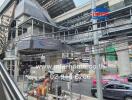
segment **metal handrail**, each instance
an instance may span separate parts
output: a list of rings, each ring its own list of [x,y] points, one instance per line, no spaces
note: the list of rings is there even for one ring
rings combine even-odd
[[[15,83],[11,78],[8,73],[6,69],[3,65],[1,61],[0,62],[0,70],[1,68],[0,73],[1,80],[0,81],[2,81],[2,82],[10,95],[12,99],[13,100],[25,100],[24,96],[22,94]]]

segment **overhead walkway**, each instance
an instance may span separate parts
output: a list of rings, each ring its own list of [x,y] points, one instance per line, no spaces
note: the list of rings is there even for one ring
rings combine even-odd
[[[70,45],[74,44],[83,43],[92,42],[93,40],[93,36],[94,32],[97,32],[98,34],[99,39],[108,39],[112,37],[112,36],[116,37],[126,35],[126,37],[129,33],[131,36],[132,30],[132,22],[131,15],[126,15],[128,16],[123,16],[116,18],[114,18],[109,21],[109,20],[105,22],[107,25],[104,27],[100,27],[96,30],[91,30],[93,29],[83,32],[76,32],[66,36],[63,36],[59,35],[61,36],[56,38],[58,38],[64,42],[65,42]],[[69,29],[66,31],[67,30],[64,30],[65,34],[67,32],[68,34]],[[92,24],[88,23],[86,23],[90,25]],[[109,22],[111,21],[112,23]],[[109,24],[107,24],[108,22]],[[61,31],[60,33],[62,33]]]

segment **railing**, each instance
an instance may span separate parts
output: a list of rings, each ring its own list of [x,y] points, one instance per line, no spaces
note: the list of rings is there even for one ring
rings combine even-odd
[[[107,35],[109,32],[109,34],[113,32],[124,30],[126,30],[132,28],[132,23],[130,19],[125,19],[123,20],[117,20],[113,23],[112,24],[108,24],[108,26],[107,27],[103,27],[99,28],[96,30],[95,31],[99,30],[98,31],[99,37],[100,39],[103,35]],[[83,32],[77,34],[73,33],[72,35],[66,36],[64,39],[64,36],[59,38],[62,40],[66,40],[65,41],[70,44],[71,43],[83,42],[92,41],[93,38],[94,30],[93,31],[91,30],[90,30],[86,32],[81,33]]]
[[[10,100],[25,100],[24,96],[22,94],[18,88],[15,83],[11,78],[8,73],[6,69],[0,61],[0,70],[1,68],[0,73],[1,80],[5,88],[9,94],[9,95],[11,99],[7,99]]]
[[[92,41],[93,37],[94,31],[97,31],[98,29],[99,38],[101,38],[103,36],[109,34],[107,33],[111,34],[110,33],[123,30],[130,29],[132,26],[131,22],[132,22],[130,18],[130,14],[129,16],[127,15],[128,16],[123,16],[123,19],[122,17],[120,18],[109,20],[108,19],[108,23],[107,21],[105,22],[109,24],[108,25],[104,27],[101,27],[96,30],[91,30],[91,29],[87,31],[83,32],[76,32],[76,31],[71,34],[70,32],[70,34],[66,36],[65,33],[64,32],[65,32],[66,30],[63,32],[62,30],[62,32],[47,33],[43,34],[45,33],[39,31],[39,32],[34,30],[34,33],[36,34],[33,35],[34,37],[39,36],[41,36],[49,38],[58,39],[63,41],[69,44],[72,43],[83,42],[87,42]],[[31,32],[28,32],[23,34],[19,36],[18,35],[18,40],[21,40],[25,38],[29,38],[31,36]],[[91,27],[93,25],[89,23]],[[112,23],[109,23],[109,21],[111,22],[112,20]],[[63,33],[65,34],[63,35],[62,34],[60,34]],[[97,23],[100,24],[102,23]],[[70,30],[67,30],[67,31],[68,31]],[[68,32],[66,32],[67,34]],[[58,35],[55,35],[56,34]]]

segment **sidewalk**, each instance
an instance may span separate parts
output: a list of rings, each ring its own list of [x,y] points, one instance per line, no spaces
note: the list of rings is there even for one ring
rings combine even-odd
[[[72,100],[98,100],[96,98],[85,96],[84,97],[82,94],[81,99],[79,99],[79,94],[74,94],[73,92],[72,99]],[[57,99],[53,99],[52,95],[50,94],[47,95],[49,96],[45,99],[48,100],[55,100]],[[30,96],[28,96],[28,100],[37,100],[37,99]],[[68,95],[66,100],[71,100],[70,95],[69,97]],[[61,100],[61,99],[60,98],[60,100]],[[64,99],[63,98],[63,100],[64,100]]]
[[[80,96],[80,94],[74,93],[72,93],[72,100],[97,100],[97,98],[87,96],[83,95]],[[68,97],[68,100],[71,100],[71,97]],[[65,92],[69,94],[71,93],[67,91],[66,91]]]
[[[72,93],[72,100],[97,100],[97,98],[89,97],[90,96],[81,95],[81,99],[78,98],[80,98],[80,94],[74,93]],[[17,83],[20,90],[23,91],[23,88],[26,87],[22,85],[24,85],[23,82],[19,82]],[[64,92],[69,95],[66,96],[67,99],[65,100],[71,100],[70,93],[71,92],[67,91],[61,90]],[[57,100],[52,98],[55,97],[54,95],[50,94],[48,94],[48,96],[46,100]],[[26,100],[38,100],[35,98],[30,96],[26,97],[29,98]]]
[[[97,100],[97,98],[95,98],[87,96],[81,95],[81,97],[80,99],[80,95],[75,93],[72,93],[72,100]],[[58,97],[56,95],[48,94],[48,95],[45,100],[57,100],[52,98],[54,97]],[[59,99],[62,100],[71,100],[71,99],[70,95],[68,95],[67,94],[66,99]],[[27,100],[38,100],[35,98],[30,96],[29,95]],[[69,94],[71,92],[69,92],[65,91],[65,93]]]

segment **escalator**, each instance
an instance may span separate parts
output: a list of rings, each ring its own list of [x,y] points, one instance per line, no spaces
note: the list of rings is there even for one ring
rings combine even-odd
[[[3,85],[1,81],[0,82],[0,96],[2,99],[3,100],[7,100],[6,95],[4,91]],[[1,100],[1,99],[0,98],[0,100]]]
[[[0,100],[25,100],[24,96],[22,94],[15,83],[9,75],[7,71],[1,62],[0,63],[0,70],[1,68],[0,73]]]

